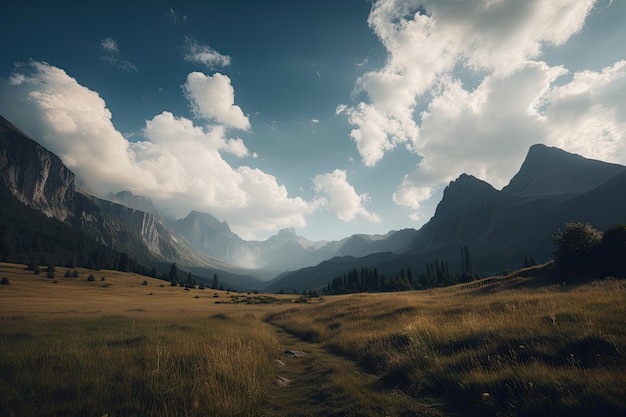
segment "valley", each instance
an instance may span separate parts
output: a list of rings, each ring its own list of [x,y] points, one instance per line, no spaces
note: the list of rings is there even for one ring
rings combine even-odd
[[[34,274],[23,265],[0,263],[0,274],[9,284],[0,286],[0,368],[0,415],[41,416],[99,415],[230,416],[384,416],[621,415],[625,410],[626,282],[612,278],[578,285],[563,285],[545,265],[445,288],[397,293],[344,295],[307,298],[297,295],[229,293],[220,290],[175,288],[160,280],[120,271],[76,269],[78,277],[65,279],[65,268],[57,266],[54,279]],[[274,302],[254,303],[253,297],[266,296]],[[236,297],[250,302],[230,302]]]

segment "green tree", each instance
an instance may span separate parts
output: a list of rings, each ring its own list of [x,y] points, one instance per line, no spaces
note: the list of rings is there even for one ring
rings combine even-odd
[[[602,270],[606,276],[626,277],[626,225],[623,224],[612,227],[603,234],[602,240],[600,246],[600,260],[602,264]]]
[[[603,234],[592,226],[590,223],[571,222],[566,224],[564,230],[558,230],[553,234],[552,239],[556,247],[554,254],[556,267],[563,271],[578,275],[586,275],[596,270],[598,266],[597,258]]]
[[[219,279],[217,274],[215,273],[213,276],[213,278],[211,288],[214,289],[214,290],[219,288]]]
[[[54,264],[51,259],[46,269],[48,279],[49,278],[54,278],[54,275],[56,271]]]
[[[185,285],[188,288],[195,288],[195,281],[193,277],[191,272],[189,272],[187,278]]]
[[[172,263],[170,269],[168,276],[169,279],[172,284],[172,285],[176,285],[178,282],[178,269],[176,263]]]

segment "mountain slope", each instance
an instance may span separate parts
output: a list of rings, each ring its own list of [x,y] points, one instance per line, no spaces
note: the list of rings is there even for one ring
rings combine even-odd
[[[10,242],[6,246],[6,257],[14,253],[42,252],[36,248],[43,248],[43,253],[66,253],[71,250],[81,254],[77,259],[87,263],[85,251],[75,245],[65,244],[63,239],[55,240],[53,231],[73,242],[86,238],[94,242],[84,246],[92,246],[102,253],[95,265],[117,267],[116,259],[125,254],[148,266],[158,266],[162,269],[173,262],[188,270],[193,267],[228,276],[235,280],[240,279],[247,284],[258,281],[247,276],[244,270],[209,257],[197,250],[157,215],[75,191],[75,176],[57,156],[26,136],[5,119],[0,117],[0,189],[3,197],[2,228],[0,234],[4,239],[18,239],[19,247]],[[12,213],[11,222],[16,222],[33,242],[19,243],[19,230],[7,223],[8,213]],[[149,200],[123,193],[115,197],[129,199],[135,203],[150,206]],[[23,204],[45,215],[47,219],[41,218],[29,210],[22,210],[14,203]],[[46,241],[31,228],[35,223],[45,230]]]
[[[522,197],[529,197],[538,198],[544,196],[552,196],[562,194],[580,194],[590,191],[617,174],[623,170],[623,166],[585,158],[579,155],[569,153],[557,148],[538,144],[531,147],[524,162],[519,171],[502,191]]]
[[[63,165],[62,160],[31,139],[24,136],[19,129],[0,116],[0,180],[14,197],[23,203],[42,212],[48,216],[63,220],[71,215],[71,203],[75,188],[74,183],[75,175]]]
[[[313,242],[297,235],[294,228],[282,229],[275,235],[264,241],[245,241],[231,231],[226,222],[221,222],[211,214],[192,211],[187,216],[172,223],[173,228],[201,252],[223,262],[237,265],[248,270],[249,274],[264,278],[271,278],[285,271],[311,266],[336,256],[365,256],[373,253],[390,251],[399,253],[408,250],[413,240],[416,231],[412,229],[405,229],[399,232],[393,231],[385,235],[355,235],[340,241],[326,242]]]
[[[433,217],[417,232],[410,250],[402,253],[378,254],[374,256],[341,260],[342,273],[361,266],[376,267],[380,274],[391,275],[410,267],[415,275],[423,274],[425,263],[436,259],[448,261],[451,272],[461,272],[461,246],[467,246],[470,251],[473,271],[483,275],[497,274],[504,270],[520,268],[525,257],[532,257],[541,262],[549,260],[554,249],[551,239],[552,234],[567,222],[576,221],[589,222],[601,230],[626,221],[626,167],[589,159],[554,148],[536,144],[530,150],[519,172],[503,190],[499,191],[487,183],[465,173],[448,185]],[[299,271],[281,276],[279,283],[267,288],[292,287],[307,289],[322,286],[334,277],[325,263],[304,272]],[[323,283],[321,277],[330,279]]]

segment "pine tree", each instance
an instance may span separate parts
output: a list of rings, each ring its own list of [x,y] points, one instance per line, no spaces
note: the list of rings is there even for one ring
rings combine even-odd
[[[172,262],[168,276],[170,281],[174,287],[178,282],[178,269],[176,264]]]

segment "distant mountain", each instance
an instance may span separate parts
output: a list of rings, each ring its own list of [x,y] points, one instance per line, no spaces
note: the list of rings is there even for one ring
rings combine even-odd
[[[221,222],[213,216],[207,213],[192,211],[187,216],[172,223],[172,226],[197,249],[209,256],[227,263],[235,264],[243,268],[253,269],[259,267],[257,262],[258,254],[248,243],[232,232],[226,222]]]
[[[197,249],[210,256],[223,262],[234,264],[247,269],[249,274],[265,279],[271,278],[285,271],[294,270],[314,265],[336,256],[364,256],[379,252],[388,252],[400,253],[409,249],[416,231],[412,229],[406,229],[399,232],[393,231],[385,235],[355,235],[340,241],[326,242],[313,242],[297,235],[294,228],[286,228],[264,241],[245,241],[231,231],[226,222],[221,222],[211,214],[192,211],[189,215],[174,222],[172,226],[177,231]]]
[[[108,200],[122,205],[131,208],[142,211],[148,213],[158,215],[159,213],[155,207],[152,201],[149,197],[135,195],[130,191],[121,191],[114,194],[113,193],[109,193],[106,198]]]
[[[380,274],[395,275],[402,268],[411,268],[415,276],[425,272],[425,264],[436,259],[448,261],[451,272],[461,272],[460,247],[467,245],[470,251],[473,271],[482,275],[488,275],[519,268],[526,257],[533,257],[540,262],[548,261],[554,249],[551,239],[552,234],[567,222],[574,221],[589,222],[601,230],[626,221],[626,167],[586,158],[544,145],[531,146],[521,169],[500,192],[487,183],[465,173],[448,185],[433,217],[419,231],[411,232],[412,244],[409,250],[398,253],[383,253],[357,258],[341,258],[322,263],[314,267],[282,275],[268,285],[268,289],[302,290],[323,286],[337,276],[340,264],[343,273],[362,266],[377,268]]]

